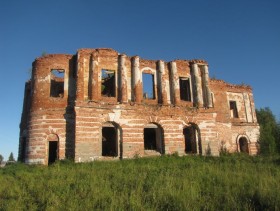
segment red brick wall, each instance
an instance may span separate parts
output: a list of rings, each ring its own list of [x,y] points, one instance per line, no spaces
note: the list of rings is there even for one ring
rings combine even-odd
[[[186,126],[197,125],[202,154],[218,155],[222,145],[232,152],[239,151],[238,141],[240,137],[245,137],[248,141],[250,154],[256,154],[259,129],[256,119],[252,91],[250,87],[233,85],[217,80],[209,80],[209,87],[213,95],[213,107],[196,106],[195,99],[195,90],[191,90],[193,102],[180,101],[179,87],[173,83],[178,83],[179,77],[185,77],[194,78],[191,64],[197,63],[201,66],[208,64],[204,61],[196,60],[174,60],[172,68],[176,68],[171,71],[171,63],[164,62],[160,71],[160,61],[147,60],[140,58],[138,67],[139,73],[132,72],[135,58],[120,54],[113,49],[81,49],[74,55],[49,55],[36,59],[33,65],[33,72],[30,84],[30,107],[24,107],[24,113],[28,113],[27,117],[23,114],[20,140],[26,135],[27,143],[25,155],[27,163],[39,163],[48,164],[48,142],[57,137],[59,145],[58,153],[59,159],[72,158],[77,162],[89,161],[95,159],[102,159],[102,126],[108,122],[112,122],[118,132],[118,157],[129,158],[136,156],[143,156],[156,155],[160,153],[144,150],[144,127],[152,123],[162,128],[165,154],[177,153],[181,155],[185,155],[185,145],[183,131]],[[105,97],[101,95],[101,69],[114,70],[116,75],[116,97]],[[52,69],[65,69],[64,85],[64,96],[60,98],[50,97],[50,73]],[[154,74],[155,99],[142,99],[142,72]],[[229,100],[237,100],[240,118],[236,119],[231,117],[229,107]],[[196,87],[195,80],[191,80],[193,89]],[[203,75],[201,67],[199,69],[199,78]],[[134,81],[138,73],[139,83]]]

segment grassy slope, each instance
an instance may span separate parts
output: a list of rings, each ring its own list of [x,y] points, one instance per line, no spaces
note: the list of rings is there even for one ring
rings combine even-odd
[[[210,210],[257,209],[280,210],[280,157],[267,158],[261,157],[251,157],[240,155],[232,155],[217,158],[209,157],[189,156],[183,157],[171,156],[107,162],[97,161],[91,163],[75,164],[68,162],[60,162],[50,167],[40,166],[12,165],[0,170],[0,210],[121,210],[192,210],[205,209]]]

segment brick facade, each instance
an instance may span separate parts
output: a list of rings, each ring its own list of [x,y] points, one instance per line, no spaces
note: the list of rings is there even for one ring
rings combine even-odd
[[[204,154],[219,155],[221,148],[234,152],[242,151],[253,155],[257,153],[257,141],[259,134],[259,128],[256,117],[252,90],[249,86],[228,84],[223,81],[209,78],[208,65],[204,60],[175,60],[170,62],[146,60],[137,56],[131,57],[119,53],[111,49],[104,48],[100,49],[79,49],[76,55],[54,54],[37,58],[33,63],[31,80],[26,83],[23,110],[20,127],[19,158],[26,163],[35,163],[48,164],[57,159],[73,158],[77,163],[99,159],[131,158],[135,156],[146,156],[177,153],[181,155],[188,154]]]

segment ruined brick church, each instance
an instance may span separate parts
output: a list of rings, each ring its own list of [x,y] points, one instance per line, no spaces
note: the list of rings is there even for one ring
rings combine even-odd
[[[244,85],[232,85],[223,81],[209,78],[208,65],[206,61],[200,60],[176,60],[168,62],[142,59],[138,56],[129,56],[108,48],[98,49],[79,49],[75,55],[57,54],[49,54],[36,59],[33,63],[31,79],[25,85],[23,109],[20,126],[19,151],[19,160],[28,163],[38,163],[48,165],[58,159],[70,158],[78,162],[84,162],[99,159],[117,159],[150,156],[177,153],[181,155],[194,154],[211,155],[218,156],[221,150],[232,152],[242,152],[254,155],[258,150],[257,142],[259,134],[259,128],[256,117],[253,96],[251,87]]]

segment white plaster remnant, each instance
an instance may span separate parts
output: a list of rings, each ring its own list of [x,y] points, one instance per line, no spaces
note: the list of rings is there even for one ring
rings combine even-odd
[[[171,69],[171,75],[172,83],[171,94],[173,99],[172,99],[174,104],[176,104],[179,100],[180,96],[177,96],[178,92],[175,91],[179,91],[179,79],[177,71],[177,66],[175,61],[173,61],[170,63]]]
[[[204,105],[203,104],[202,94],[201,77],[199,75],[199,69],[197,64],[193,64],[192,66],[195,82],[194,84],[196,96],[195,97],[195,104],[196,102],[198,106]]]
[[[207,107],[213,107],[211,92],[209,86],[209,74],[208,67],[209,66],[205,65],[203,67],[203,81],[204,89],[206,104]]]
[[[123,53],[121,56],[120,54],[120,73],[118,74],[121,74],[120,80],[121,79],[120,85],[122,92],[122,102],[127,102],[127,97],[126,98],[125,100],[124,95],[127,96],[127,75],[127,70],[125,64],[126,57]]]
[[[177,90],[179,90],[179,81],[177,70],[177,66],[175,61],[172,61],[171,64],[171,71],[173,78],[172,76],[172,81],[174,85],[174,89]]]
[[[133,70],[134,80],[134,88],[136,84],[140,82],[142,82],[141,71],[140,73],[139,66],[139,57],[137,56],[135,56],[132,61],[133,65],[133,69],[132,72]]]

